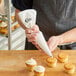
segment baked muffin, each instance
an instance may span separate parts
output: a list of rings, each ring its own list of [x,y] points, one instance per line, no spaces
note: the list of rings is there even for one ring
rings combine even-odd
[[[46,60],[47,65],[50,67],[56,67],[57,61],[57,59],[53,57],[48,57]]]
[[[71,63],[66,63],[65,65],[64,63],[64,68],[66,73],[73,74],[75,71],[75,65]]]
[[[7,29],[1,29],[0,32],[2,34],[7,35],[8,33]]]
[[[18,24],[17,24],[11,27],[12,31],[13,31],[21,26]]]
[[[1,20],[0,21],[0,29],[5,29],[7,27],[7,23]]]
[[[61,63],[65,63],[68,62],[68,55],[64,53],[59,53],[58,55],[58,59]]]
[[[18,24],[17,23],[14,27],[14,29],[19,28],[21,26]]]
[[[35,66],[37,65],[37,62],[32,58],[30,59],[25,62],[26,66],[29,71],[33,71]]]
[[[34,69],[34,76],[44,76],[45,72],[45,68],[42,66],[36,66]]]

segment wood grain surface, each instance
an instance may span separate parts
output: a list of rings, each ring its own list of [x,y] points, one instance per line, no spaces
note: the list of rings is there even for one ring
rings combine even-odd
[[[54,68],[49,68],[46,64],[46,58],[49,57],[45,54],[37,50],[27,50],[29,51],[26,50],[24,51],[0,51],[0,76],[34,76],[33,72],[29,72],[26,68],[25,61],[31,58],[33,58],[37,61],[38,65],[41,65],[45,67],[46,69],[45,76],[76,76],[76,70],[75,73],[71,75],[64,72],[64,66],[63,68],[64,64],[65,63],[60,63],[58,62],[56,67]],[[59,51],[54,51],[53,54],[56,58],[58,54],[58,53],[63,52],[69,55],[69,62],[71,62],[75,64],[76,66],[76,50],[61,50]]]

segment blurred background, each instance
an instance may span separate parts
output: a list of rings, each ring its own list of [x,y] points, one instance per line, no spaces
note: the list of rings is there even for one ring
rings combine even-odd
[[[15,15],[15,9],[12,5],[12,3],[10,3],[12,1],[8,2],[10,1],[8,0],[0,0],[0,50],[24,50],[25,46],[25,41],[26,37],[25,39],[26,35],[25,37],[25,32],[20,26],[16,20]],[[9,3],[11,4],[9,6]]]

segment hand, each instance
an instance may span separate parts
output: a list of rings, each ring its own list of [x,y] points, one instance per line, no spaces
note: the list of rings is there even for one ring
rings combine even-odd
[[[62,40],[61,40],[60,36],[52,36],[48,41],[47,43],[51,51],[54,51],[59,44],[60,44]]]
[[[35,24],[32,28],[28,28],[25,30],[26,34],[26,36],[29,42],[31,42],[36,41],[36,37],[38,32],[39,32],[39,27],[36,25]]]
[[[38,32],[39,32],[39,27],[36,25],[35,24],[32,28],[28,28],[25,30],[26,34],[26,36],[29,42],[33,42],[31,43],[34,44],[40,51],[41,49],[38,45],[36,41]]]

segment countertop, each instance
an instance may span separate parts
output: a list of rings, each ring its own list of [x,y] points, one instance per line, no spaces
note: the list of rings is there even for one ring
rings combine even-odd
[[[25,61],[31,58],[33,58],[37,61],[38,65],[41,65],[45,67],[46,68],[45,75],[46,76],[76,76],[76,70],[74,74],[70,75],[64,72],[64,66],[63,68],[64,64],[65,63],[60,63],[58,62],[56,67],[54,68],[49,68],[46,64],[46,58],[48,57],[45,53],[41,52],[38,50],[23,50],[25,51],[21,50],[17,51],[13,50],[14,51],[0,51],[0,76],[33,76],[33,72],[29,72],[26,68]],[[63,52],[68,54],[69,56],[69,62],[71,62],[75,64],[76,66],[76,50],[58,50],[60,51],[57,50],[53,52],[53,54],[56,58],[58,54],[58,53]]]

